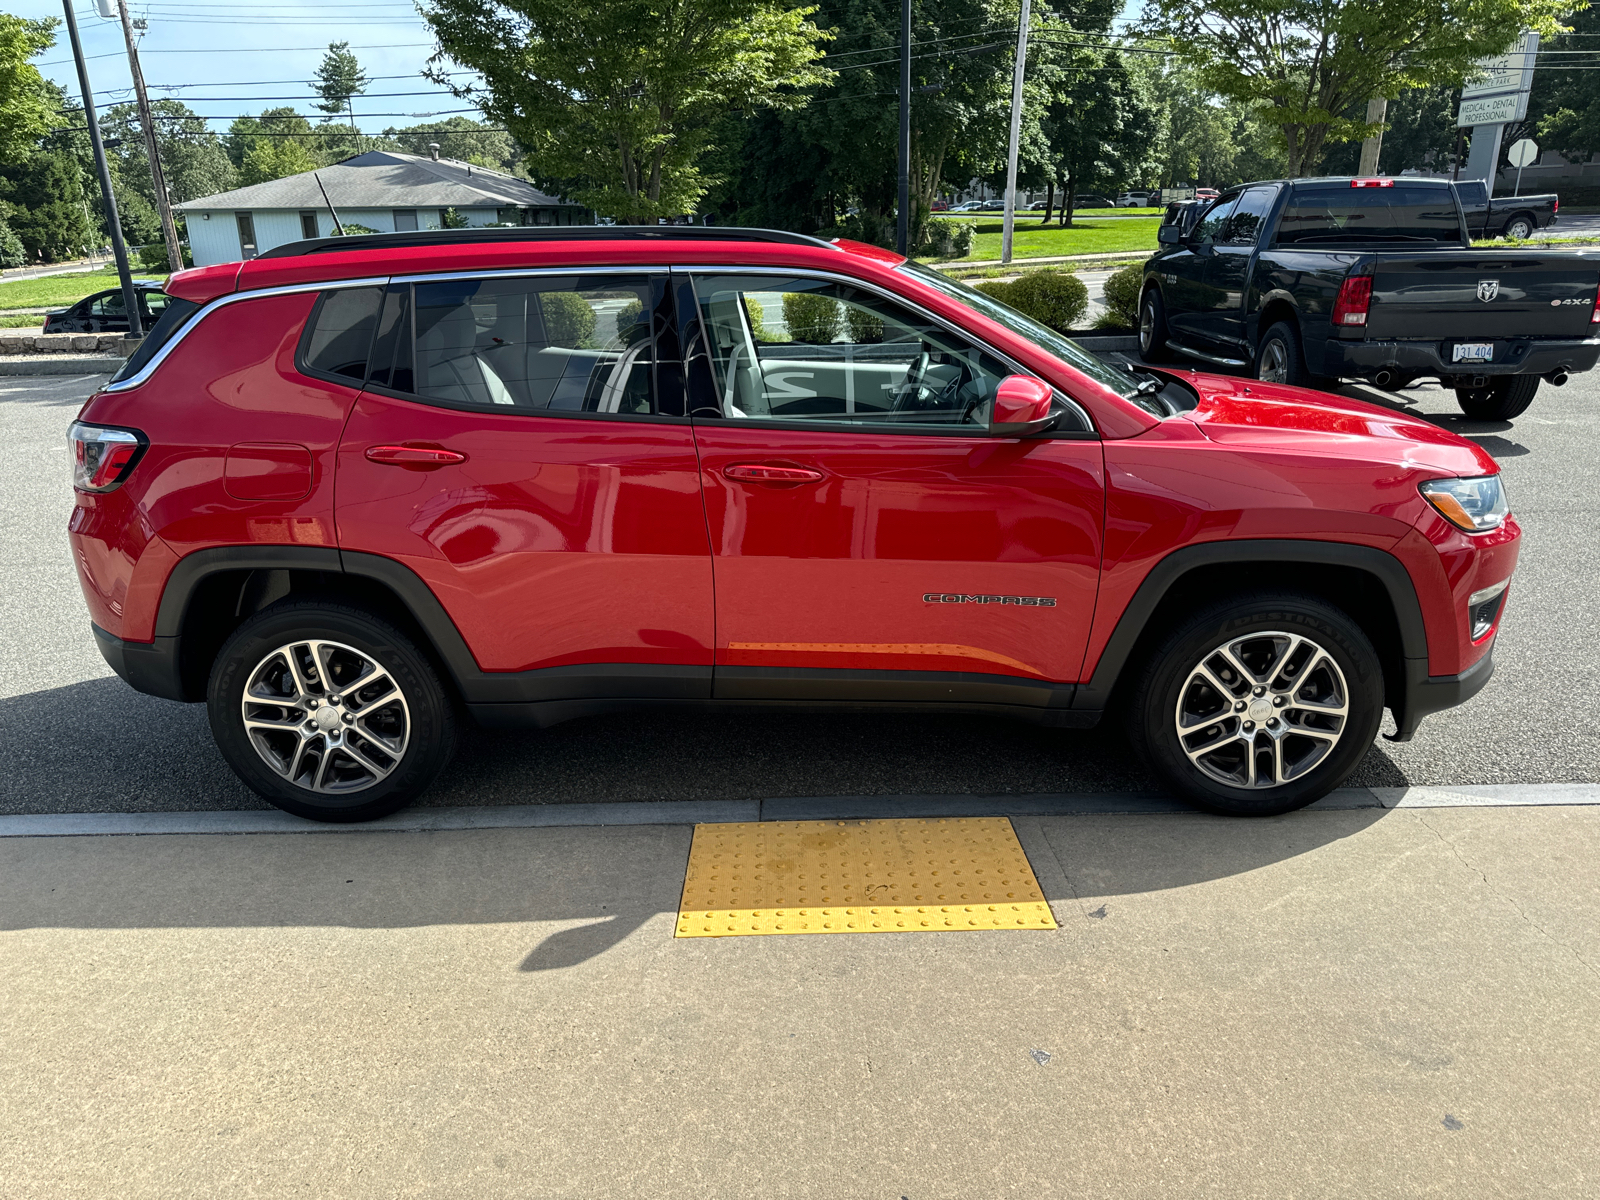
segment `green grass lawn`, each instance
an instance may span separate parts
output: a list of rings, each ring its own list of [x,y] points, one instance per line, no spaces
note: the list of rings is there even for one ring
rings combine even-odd
[[[1046,229],[1033,222],[1025,224],[1019,220],[1014,235],[1014,258],[1025,258],[1118,252],[1153,253],[1157,247],[1156,236],[1160,217],[1105,221],[1076,217],[1072,228],[1063,228],[1053,224]],[[979,220],[972,253],[960,261],[994,260],[1000,258],[1002,223],[1000,219]]]
[[[0,311],[30,307],[65,307],[91,294],[118,286],[118,277],[114,267],[96,271],[9,281],[0,279]],[[134,279],[163,279],[162,275],[149,275],[135,270]]]

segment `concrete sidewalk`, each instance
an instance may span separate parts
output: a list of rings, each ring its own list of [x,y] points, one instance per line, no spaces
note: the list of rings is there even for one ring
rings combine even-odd
[[[1600,808],[1368,808],[1242,822],[1198,816],[1022,817],[1013,822],[1061,926],[1059,931],[677,940],[671,936],[691,831],[685,826],[469,830],[368,837],[84,837],[0,839],[0,1124],[6,1197],[896,1197],[1500,1196],[1593,1194],[1599,1174],[1600,928]]]

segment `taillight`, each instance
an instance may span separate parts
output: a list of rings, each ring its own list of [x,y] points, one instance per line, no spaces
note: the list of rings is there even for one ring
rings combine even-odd
[[[1592,308],[1590,320],[1590,325],[1600,324],[1600,289],[1597,289],[1596,299]]]
[[[1553,199],[1552,214],[1554,215],[1559,213],[1559,196]]]
[[[69,429],[69,447],[73,461],[73,486],[80,491],[99,493],[111,491],[125,481],[137,459],[147,443],[143,435],[132,431],[102,427],[76,422]]]
[[[1394,187],[1394,178],[1357,178],[1351,180],[1350,186],[1354,188],[1377,187]]]
[[[1345,277],[1334,304],[1332,320],[1335,327],[1358,327],[1366,325],[1371,302],[1373,278],[1369,275],[1354,275]]]

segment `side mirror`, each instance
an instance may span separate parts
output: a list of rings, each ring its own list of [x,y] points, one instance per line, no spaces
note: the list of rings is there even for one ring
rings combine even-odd
[[[1181,243],[1182,239],[1180,227],[1176,224],[1162,226],[1158,228],[1158,245],[1176,245]]]
[[[1001,381],[996,392],[989,432],[999,437],[1026,437],[1047,430],[1057,422],[1058,415],[1051,412],[1053,397],[1051,386],[1038,378],[1022,375],[1012,375]]]

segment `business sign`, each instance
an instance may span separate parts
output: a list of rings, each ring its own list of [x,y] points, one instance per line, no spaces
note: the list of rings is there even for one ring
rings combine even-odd
[[[1526,116],[1529,97],[1527,90],[1508,94],[1463,100],[1459,110],[1457,123],[1459,127],[1506,123],[1521,120]]]
[[[1503,54],[1479,60],[1474,76],[1465,83],[1462,90],[1462,100],[1514,92],[1526,92],[1531,88],[1540,35],[1534,31],[1523,34],[1516,44]]]

